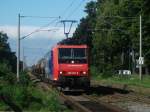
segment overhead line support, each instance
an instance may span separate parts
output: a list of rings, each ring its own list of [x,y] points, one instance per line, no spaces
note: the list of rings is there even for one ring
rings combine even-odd
[[[61,20],[62,24],[63,22],[64,28],[64,33],[66,36],[67,39],[68,37],[68,36],[71,30],[73,23],[74,23],[78,22],[74,20]],[[71,23],[68,31],[66,31],[66,23]]]

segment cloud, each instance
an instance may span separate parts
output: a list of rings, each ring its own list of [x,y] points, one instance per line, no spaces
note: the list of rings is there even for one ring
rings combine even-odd
[[[23,58],[22,59],[23,50],[22,50],[24,47],[24,53],[27,58],[26,61],[27,61],[27,65],[31,65],[37,62],[42,57],[50,50],[52,46],[57,45],[55,44],[65,38],[64,32],[64,28],[62,27],[49,27],[48,29],[60,29],[54,32],[54,31],[49,32],[45,31],[41,31],[34,33],[27,38],[21,41],[21,61]],[[8,42],[10,43],[11,50],[14,52],[16,52],[17,44],[17,26],[14,26],[6,25],[4,26],[0,26],[0,31],[2,31],[7,34],[9,38]],[[21,37],[27,35],[36,30],[40,28],[41,27],[33,26],[21,26]],[[72,27],[69,37],[72,36],[73,32],[75,31],[75,27]],[[47,29],[42,29],[42,30],[46,30]]]
[[[16,38],[17,36],[17,27],[15,26],[10,26],[4,25],[6,26],[0,26],[0,31],[4,31],[2,32],[7,33],[7,35],[11,38]]]
[[[58,40],[58,39],[60,40],[64,38],[65,38],[64,32],[64,28],[62,27],[55,27],[51,26],[48,28],[41,29],[41,31],[35,31],[41,27],[33,26],[21,26],[21,31],[20,29],[21,33],[21,37],[25,36],[33,32],[35,32],[29,36],[28,35],[28,39],[31,39],[36,38],[34,39],[41,38],[50,38],[56,40],[54,39]],[[5,26],[0,26],[0,31],[2,31],[6,33],[8,33],[6,34],[10,37],[8,38],[17,38],[18,33],[18,29],[17,26],[3,25]],[[72,27],[71,31],[69,36],[73,36],[72,35],[75,30],[75,27]],[[44,31],[46,30],[52,30],[54,31]],[[53,30],[54,28],[55,30]]]

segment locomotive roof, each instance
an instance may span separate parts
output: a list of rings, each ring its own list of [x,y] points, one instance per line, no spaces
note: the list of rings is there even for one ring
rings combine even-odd
[[[55,48],[87,48],[87,45],[57,45],[55,46],[53,47]]]

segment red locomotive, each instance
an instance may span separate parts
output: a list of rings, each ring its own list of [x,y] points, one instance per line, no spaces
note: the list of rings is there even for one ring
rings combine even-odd
[[[56,45],[56,46],[52,48],[52,50],[45,55],[44,59],[43,59],[37,64],[39,68],[40,64],[42,69],[37,71],[41,71],[41,72],[45,78],[49,79],[57,84],[62,87],[72,87],[70,88],[77,87],[88,88],[90,85],[90,76],[89,72],[88,47],[85,45]]]

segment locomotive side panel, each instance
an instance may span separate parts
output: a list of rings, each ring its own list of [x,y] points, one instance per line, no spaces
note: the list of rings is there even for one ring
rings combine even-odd
[[[49,69],[49,77],[52,81],[53,79],[53,51],[51,51],[48,62],[49,62],[49,67],[48,65]]]
[[[49,78],[50,71],[49,66],[50,53],[49,51],[44,57],[45,61],[45,69],[44,67],[45,71],[44,77],[46,78]]]
[[[58,73],[58,69],[59,71],[58,66],[58,53],[57,46],[53,48],[53,71],[52,76],[53,74],[53,80],[58,81],[58,76],[59,78]]]

